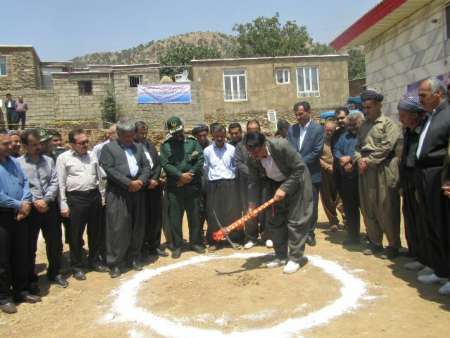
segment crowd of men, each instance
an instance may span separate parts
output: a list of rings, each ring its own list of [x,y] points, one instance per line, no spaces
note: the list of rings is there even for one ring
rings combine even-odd
[[[294,273],[307,263],[304,245],[316,246],[315,229],[317,225],[319,194],[332,232],[340,230],[340,213],[347,233],[344,246],[359,246],[365,254],[394,260],[400,253],[400,199],[403,195],[403,212],[409,255],[413,258],[404,268],[418,271],[418,281],[428,284],[443,283],[439,293],[450,295],[450,163],[450,111],[447,88],[435,77],[421,82],[418,98],[405,97],[398,103],[399,118],[403,128],[403,144],[401,148],[402,128],[382,113],[383,95],[374,90],[365,90],[361,95],[363,112],[340,108],[322,125],[314,121],[310,104],[305,101],[294,104],[295,125],[280,119],[275,137],[265,137],[257,120],[248,120],[245,135],[240,123],[199,125],[192,130],[193,137],[187,136],[180,118],[172,116],[166,123],[168,134],[159,151],[147,137],[149,127],[144,123],[123,119],[109,129],[107,140],[90,148],[89,134],[81,128],[72,129],[68,135],[69,149],[63,148],[61,134],[40,129],[27,129],[21,133],[0,131],[0,309],[7,313],[17,312],[15,302],[35,303],[41,300],[35,264],[38,236],[42,229],[48,261],[47,275],[49,282],[64,288],[69,284],[61,269],[63,254],[62,223],[69,248],[71,273],[76,280],[86,280],[86,271],[108,272],[113,279],[130,269],[138,271],[153,257],[169,255],[161,244],[162,230],[173,258],[177,259],[188,248],[200,254],[230,245],[250,249],[260,241],[275,251],[274,259],[265,265],[269,268],[283,266],[283,273]],[[224,242],[215,242],[212,234],[273,197],[275,205],[245,224],[244,229],[230,233]],[[186,213],[189,232],[188,241],[183,240],[182,219]],[[363,240],[360,234],[361,212],[367,235]],[[84,237],[87,229],[87,265]],[[383,235],[389,244],[383,248]]]

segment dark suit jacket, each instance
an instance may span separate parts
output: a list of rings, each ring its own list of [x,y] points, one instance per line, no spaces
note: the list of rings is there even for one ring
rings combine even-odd
[[[303,188],[309,184],[309,193],[311,193],[310,182],[310,176],[303,160],[299,154],[294,150],[287,140],[278,138],[268,139],[266,143],[273,160],[286,179],[281,185],[280,188],[288,194],[286,195],[293,195],[298,189]],[[248,179],[249,195],[249,202],[259,204],[260,200],[260,196],[259,195],[262,189],[263,180],[266,176],[265,170],[261,164],[261,162],[249,157],[248,163],[249,175]]]
[[[425,167],[434,167],[443,166],[448,150],[448,146],[450,130],[450,104],[446,101],[436,108],[436,111],[432,117],[431,122],[424,140],[419,158],[416,163],[420,166]]]
[[[322,154],[324,141],[324,134],[323,127],[312,120],[306,132],[301,149],[299,149],[300,129],[299,123],[289,127],[288,132],[288,139],[292,146],[300,153],[310,172],[312,183],[320,183],[321,177],[320,158]]]
[[[103,147],[100,158],[100,164],[106,173],[107,175],[107,189],[114,188],[119,188],[127,191],[131,181],[137,179],[145,183],[149,180],[151,171],[150,169],[150,165],[145,155],[142,145],[134,143],[132,147],[134,155],[136,158],[139,169],[135,178],[131,176],[127,159],[124,148],[117,140],[110,142]]]
[[[148,141],[143,141],[142,145],[148,152],[153,162],[153,166],[151,169],[150,178],[157,181],[160,177],[162,166],[161,168],[160,158],[158,152],[156,148],[152,143]]]

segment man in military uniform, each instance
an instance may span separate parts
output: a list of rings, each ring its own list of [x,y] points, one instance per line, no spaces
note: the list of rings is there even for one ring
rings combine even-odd
[[[400,129],[391,119],[383,115],[381,111],[383,96],[373,90],[367,90],[360,94],[366,119],[358,133],[358,139],[355,150],[354,161],[358,164],[359,174],[359,193],[362,213],[366,223],[370,244],[368,249],[363,253],[369,255],[382,252],[382,245],[383,233],[387,236],[388,246],[382,256],[384,258],[392,259],[398,256],[398,250],[401,246],[400,239],[400,199],[398,191],[398,160],[395,155],[395,150],[400,134]]]
[[[201,179],[203,172],[203,167],[204,161],[202,148],[198,142],[193,138],[185,137],[184,132],[184,128],[180,118],[174,116],[168,119],[167,123],[167,127],[171,137],[166,140],[162,145],[160,149],[161,164],[167,175],[167,188],[169,207],[169,222],[173,239],[173,245],[172,258],[179,258],[181,254],[181,250],[183,242],[182,227],[182,222],[184,211],[186,211],[188,220],[189,232],[189,240],[191,249],[198,253],[204,253],[202,230],[200,218]]]

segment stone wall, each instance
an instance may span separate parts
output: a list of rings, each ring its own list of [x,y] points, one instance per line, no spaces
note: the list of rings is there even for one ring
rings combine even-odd
[[[309,101],[314,111],[318,112],[333,109],[345,103],[349,94],[347,56],[334,56],[332,57],[304,57],[240,60],[213,62],[193,61],[193,76],[200,89],[200,109],[206,121],[221,121],[226,123],[234,121],[244,122],[251,118],[266,119],[267,111],[272,110],[277,111],[278,118],[284,118],[293,119],[292,108],[295,102],[302,100]],[[224,102],[224,93],[223,73],[225,69],[246,69],[247,89],[247,100],[240,102]],[[312,65],[319,67],[319,79],[320,97],[298,97],[297,92],[297,83],[296,72],[297,66],[307,66]],[[275,72],[277,68],[288,68],[290,72],[290,83],[282,85],[275,84]]]
[[[192,126],[203,120],[203,116],[199,115],[198,102],[198,86],[192,82],[192,104],[137,104],[137,88],[133,88],[129,86],[129,81],[128,76],[133,74],[129,72],[114,72],[114,81],[115,95],[118,108],[118,116],[129,116],[137,120],[142,120],[148,123],[150,129],[155,131],[163,129],[166,120],[172,115],[176,115],[183,119],[187,126]],[[143,83],[159,83],[159,68],[148,69],[136,71],[134,75],[143,75]]]
[[[54,94],[52,90],[20,89],[22,90],[10,91],[11,90],[0,91],[0,97],[3,101],[7,92],[10,92],[13,96],[15,100],[17,96],[23,96],[25,102],[29,105],[29,110],[27,116],[27,124],[32,125],[45,125],[55,120],[55,103]]]
[[[0,76],[0,91],[5,92],[11,92],[12,95],[16,96],[16,91],[27,89],[39,89],[41,85],[40,66],[40,61],[32,47],[0,47],[0,56],[6,56],[7,76]]]
[[[53,85],[54,97],[56,106],[55,119],[62,122],[65,121],[96,122],[101,125],[102,115],[102,104],[107,94],[108,87],[111,83],[112,74],[108,73],[100,73],[90,73],[70,74],[62,73],[53,75]],[[92,81],[92,95],[80,95],[78,81]]]
[[[406,93],[407,86],[428,77],[448,73],[450,58],[450,45],[449,40],[445,40],[445,20],[444,11],[445,1],[433,1],[409,17],[397,24],[389,30],[373,40],[367,45],[365,50],[366,58],[367,85],[381,90],[385,97],[383,105],[385,114],[398,118],[396,107],[400,98]]]

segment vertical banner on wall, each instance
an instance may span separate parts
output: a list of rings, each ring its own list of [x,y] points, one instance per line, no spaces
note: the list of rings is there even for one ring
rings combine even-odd
[[[191,83],[175,83],[173,84],[151,84],[139,85],[137,90],[138,92],[138,104],[189,104],[192,102],[191,89]]]

